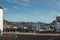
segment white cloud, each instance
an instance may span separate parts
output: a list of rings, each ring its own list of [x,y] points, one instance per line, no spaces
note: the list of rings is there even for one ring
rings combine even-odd
[[[7,2],[17,4],[18,5],[22,5],[27,6],[30,2],[32,0],[6,0]]]
[[[19,1],[17,0],[6,0],[7,2],[16,3]]]
[[[51,13],[55,13],[54,9],[53,11],[52,9]]]
[[[55,7],[60,7],[60,1],[54,0],[47,0],[47,4],[51,6],[52,7],[57,8]]]
[[[25,3],[28,3],[32,0],[20,0]]]
[[[31,0],[21,0],[21,3],[19,4],[26,6],[28,6],[30,4]]]
[[[4,8],[5,11],[9,10],[7,9],[9,8]]]
[[[16,9],[19,7],[15,6],[12,8]]]
[[[60,15],[56,15],[59,16],[60,16]]]

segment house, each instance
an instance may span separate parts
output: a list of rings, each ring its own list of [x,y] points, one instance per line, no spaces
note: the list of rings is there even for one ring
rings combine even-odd
[[[53,26],[55,31],[58,32],[60,32],[60,16],[58,16],[57,15],[56,20],[54,20],[51,24],[51,26]]]
[[[60,32],[60,16],[57,16],[56,19],[56,31],[59,32]]]

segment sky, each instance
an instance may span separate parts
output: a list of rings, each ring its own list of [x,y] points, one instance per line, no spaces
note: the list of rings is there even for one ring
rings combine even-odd
[[[44,22],[49,23],[56,19],[56,16],[60,15],[60,0],[0,0],[0,6],[4,8],[4,19],[10,21],[15,21],[22,22],[20,21],[33,22]]]

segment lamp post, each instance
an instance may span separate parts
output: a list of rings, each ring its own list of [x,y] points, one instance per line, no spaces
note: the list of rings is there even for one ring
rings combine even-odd
[[[0,32],[2,36],[3,34],[3,9],[4,8],[0,7]]]

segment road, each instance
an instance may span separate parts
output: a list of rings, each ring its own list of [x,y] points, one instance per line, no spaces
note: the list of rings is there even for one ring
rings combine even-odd
[[[4,32],[4,34],[12,35],[10,34],[15,35],[27,35],[38,36],[60,36],[60,33],[29,33],[17,32]]]
[[[3,35],[5,36],[1,36],[0,39],[1,40],[60,40],[60,36],[34,36],[30,35],[32,36],[28,35]]]
[[[40,33],[40,34],[37,33],[36,35],[35,33],[32,34],[32,33],[23,33],[23,34],[22,33],[17,34],[17,33],[13,33],[13,34],[10,33],[10,34],[8,34],[7,33],[1,36],[0,36],[0,40],[60,40],[60,34],[54,34],[54,35],[53,34],[49,34],[49,33],[48,34],[45,34],[45,33]],[[47,37],[46,35],[48,35]],[[54,35],[56,35],[54,36]],[[53,35],[53,36],[52,35]]]

